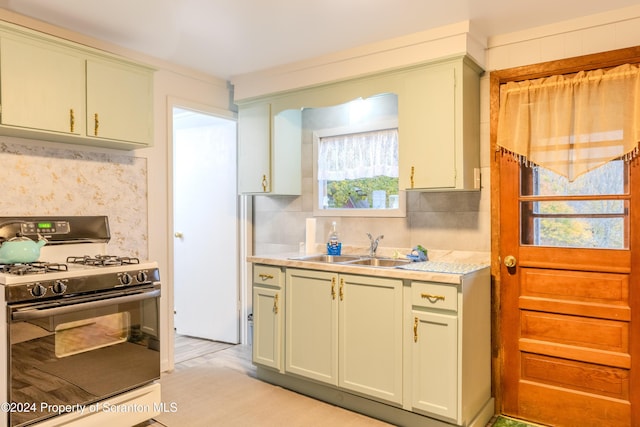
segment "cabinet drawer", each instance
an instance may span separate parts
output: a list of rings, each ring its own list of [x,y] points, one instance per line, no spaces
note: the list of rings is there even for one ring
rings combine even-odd
[[[282,272],[280,267],[273,266],[259,265],[254,265],[253,272],[253,282],[256,284],[260,284],[273,286],[282,287],[284,279],[284,275]]]
[[[457,288],[454,286],[449,286],[423,282],[412,282],[411,288],[412,300],[412,305],[415,306],[429,308],[434,308],[457,311]]]

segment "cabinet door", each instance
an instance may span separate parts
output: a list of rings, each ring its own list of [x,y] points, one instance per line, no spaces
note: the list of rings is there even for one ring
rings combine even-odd
[[[305,270],[287,269],[286,284],[287,303],[286,308],[285,339],[285,372],[302,376],[333,385],[337,385],[337,305],[338,294],[337,281],[338,275],[333,273]]]
[[[456,420],[458,407],[458,381],[457,316],[418,311],[413,310],[413,331],[414,337],[412,355],[412,408],[422,412],[434,414]]]
[[[238,188],[240,193],[267,193],[271,191],[271,162],[270,158],[271,112],[270,104],[259,104],[250,106],[241,106],[238,111]]]
[[[0,38],[0,68],[2,119],[2,125],[78,135],[84,133],[84,92],[85,88],[84,59],[55,44],[25,38],[18,40],[2,34]]]
[[[91,137],[132,142],[147,145],[152,145],[153,125],[153,92],[152,75],[150,71],[128,64],[96,59],[90,59],[86,61],[87,96],[87,135]]]
[[[400,404],[402,400],[402,316],[402,281],[361,276],[341,275],[339,279],[339,386],[387,401]]]
[[[399,159],[400,189],[436,188],[453,188],[456,184],[456,77],[454,64],[445,63],[406,73],[405,88],[399,99],[399,122],[400,136]]]
[[[272,163],[271,184],[271,191],[273,194],[286,195],[301,195],[301,166],[302,128],[302,111],[298,109],[296,110],[286,110],[274,115],[272,149],[273,154],[271,159]]]
[[[282,334],[282,310],[281,291],[277,289],[257,286],[253,286],[253,293],[253,362],[260,365],[280,370],[282,367],[281,348]]]

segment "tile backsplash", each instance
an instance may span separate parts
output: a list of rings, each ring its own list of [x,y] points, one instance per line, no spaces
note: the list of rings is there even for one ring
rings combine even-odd
[[[369,242],[366,233],[369,232],[375,236],[383,234],[384,238],[380,243],[380,248],[389,247],[412,247],[419,244],[431,249],[477,251],[482,252],[490,252],[490,211],[488,191],[484,190],[476,192],[454,192],[430,193],[408,192],[407,197],[407,217],[399,218],[321,217],[317,217],[316,237],[315,242],[320,243],[326,241],[332,221],[336,221],[343,242],[348,245],[366,246]],[[269,254],[299,251],[299,244],[305,240],[305,229],[306,217],[313,217],[313,212],[307,209],[305,199],[313,198],[313,194],[305,193],[301,196],[254,196],[254,254]]]
[[[109,218],[111,238],[108,248],[108,253],[146,259],[148,254],[147,199],[147,159],[116,153],[92,152],[37,144],[21,144],[18,139],[7,138],[0,141],[0,180],[3,190],[3,196],[0,205],[0,216],[18,215],[23,216],[48,215],[53,216],[76,215],[105,215]]]

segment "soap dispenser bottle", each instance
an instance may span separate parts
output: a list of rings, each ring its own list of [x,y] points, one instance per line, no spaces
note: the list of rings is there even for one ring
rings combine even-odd
[[[335,220],[332,224],[332,228],[329,234],[327,244],[327,255],[341,255],[341,244],[337,230],[337,226]]]

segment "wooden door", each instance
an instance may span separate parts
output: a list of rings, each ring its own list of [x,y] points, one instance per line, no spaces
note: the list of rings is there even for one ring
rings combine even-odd
[[[637,158],[628,163],[622,192],[601,198],[614,203],[623,203],[622,213],[612,214],[624,227],[622,248],[547,246],[535,241],[536,210],[529,209],[537,202],[568,201],[564,196],[532,196],[531,172],[515,159],[500,152],[496,146],[500,87],[503,83],[617,66],[640,63],[640,47],[624,49],[492,72],[490,77],[492,166],[491,177],[492,207],[492,272],[494,280],[494,362],[493,387],[499,412],[549,425],[589,426],[593,425],[640,426],[640,292],[638,285],[640,204],[638,194],[640,186],[640,163]],[[506,256],[513,256],[514,267],[506,267]],[[578,195],[573,202],[591,198]]]
[[[508,154],[501,157],[501,222],[500,227],[501,249],[501,342],[503,353],[503,412],[516,417],[554,426],[624,426],[631,425],[631,317],[630,290],[631,252],[629,246],[629,213],[631,196],[628,176],[630,167],[620,161],[617,168],[622,182],[622,194],[566,195],[537,194],[528,187],[540,185],[540,169],[528,168]],[[593,238],[572,247],[553,233],[570,233],[567,240],[580,241],[582,233],[595,234],[598,220],[618,235],[618,242],[603,243]],[[578,204],[610,204],[606,213],[587,208],[588,213],[565,212],[557,207]],[[593,230],[587,230],[579,224],[592,224]],[[598,244],[600,248],[583,248]]]

